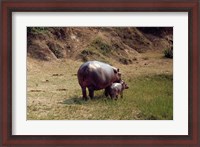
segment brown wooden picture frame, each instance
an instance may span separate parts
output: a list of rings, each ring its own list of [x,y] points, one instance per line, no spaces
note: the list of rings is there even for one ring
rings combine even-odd
[[[62,146],[70,146],[74,145],[79,146],[98,146],[118,145],[122,146],[127,145],[134,146],[142,145],[151,146],[160,145],[167,146],[171,145],[178,146],[176,145],[189,146],[200,146],[199,134],[200,132],[199,101],[199,65],[199,1],[197,0],[126,0],[122,1],[118,0],[95,0],[97,1],[87,0],[82,1],[80,0],[39,0],[31,0],[27,1],[23,0],[6,0],[1,2],[1,42],[0,63],[1,61],[0,74],[0,91],[0,117],[1,121],[0,130],[1,131],[0,138],[0,146],[35,146],[43,146],[47,145]],[[12,135],[12,74],[16,74],[12,72],[12,12],[72,12],[77,12],[188,12],[189,16],[189,47],[188,45],[189,51],[189,83],[188,87],[189,93],[188,97],[189,105],[189,122],[188,120],[189,131],[189,135],[165,135],[161,136],[157,135],[144,135],[140,136],[134,135],[110,135],[106,136],[102,135],[55,135],[44,136],[38,135]]]

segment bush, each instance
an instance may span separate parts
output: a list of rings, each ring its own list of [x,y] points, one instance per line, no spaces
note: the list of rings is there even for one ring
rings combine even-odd
[[[83,50],[80,55],[81,58],[83,62],[85,62],[89,60],[88,57],[88,56],[94,54],[92,52],[86,49],[87,50]]]
[[[48,29],[47,27],[27,27],[27,33],[30,34],[36,34],[43,33],[49,30]]]
[[[96,50],[92,48],[87,48],[82,51],[81,52],[79,55],[81,58],[83,62],[85,62],[89,60],[93,60],[94,57],[99,56],[100,56],[98,52],[94,51]]]
[[[127,65],[132,63],[132,61],[133,60],[129,59],[123,57],[119,59],[119,63],[120,62],[123,64]]]
[[[96,38],[92,41],[91,46],[99,50],[99,52],[100,50],[102,54],[108,56],[111,51],[111,46],[102,40],[102,38],[98,37]]]
[[[165,49],[164,52],[164,56],[167,58],[173,58],[173,48],[171,47],[172,48]]]
[[[48,43],[47,44],[47,45],[49,48],[54,54],[57,58],[63,58],[64,56],[64,50],[60,45],[55,43],[50,42]]]

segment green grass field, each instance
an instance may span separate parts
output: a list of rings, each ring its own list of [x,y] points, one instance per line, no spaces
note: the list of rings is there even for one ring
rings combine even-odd
[[[138,63],[134,63],[129,65],[113,64],[120,68],[123,78],[130,87],[124,91],[124,97],[117,100],[112,100],[103,96],[103,90],[95,91],[95,99],[86,101],[82,100],[81,89],[78,83],[76,73],[82,62],[79,61],[65,60],[51,62],[37,61],[32,59],[28,59],[27,90],[27,119],[30,120],[173,120],[173,81],[172,60],[161,58],[158,56],[152,56],[147,54],[148,59],[142,60]]]

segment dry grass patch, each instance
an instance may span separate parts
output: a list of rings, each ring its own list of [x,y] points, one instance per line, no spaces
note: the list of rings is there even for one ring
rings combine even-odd
[[[130,88],[124,91],[124,99],[119,99],[115,101],[108,99],[103,95],[103,91],[95,91],[95,100],[83,101],[81,97],[81,89],[78,83],[76,72],[82,63],[83,62],[71,60],[59,60],[46,62],[44,61],[40,61],[28,58],[27,69],[27,119],[30,120],[100,120],[123,120],[146,119],[172,119],[173,102],[172,93],[172,71],[172,60],[160,58],[145,55],[150,59],[148,60],[138,59],[138,60],[129,65],[124,65],[120,64],[114,60],[109,59],[109,62],[113,65],[119,68],[122,73],[122,78],[126,81]],[[153,105],[149,105],[150,102]]]

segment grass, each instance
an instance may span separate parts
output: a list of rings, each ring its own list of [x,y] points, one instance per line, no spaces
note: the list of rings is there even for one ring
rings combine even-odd
[[[119,67],[123,78],[129,86],[129,89],[125,90],[123,99],[119,98],[117,101],[106,98],[103,94],[103,90],[95,91],[95,100],[82,101],[81,89],[78,83],[76,74],[77,70],[82,63],[81,61],[64,60],[60,60],[52,62],[43,62],[28,58],[27,93],[27,119],[30,120],[150,120],[154,119],[159,120],[169,120],[173,119],[173,93],[172,89],[173,85],[172,72],[172,63],[170,59],[158,59],[158,65],[153,59],[149,58],[148,62],[152,63],[148,65],[144,65],[142,60],[137,63],[128,65],[114,64],[117,67]]]
[[[160,120],[165,119],[169,120],[173,119],[173,92],[172,94],[173,88],[173,80],[172,75],[155,75],[153,76],[149,76],[141,77],[130,82],[132,86],[130,88],[130,92],[127,93],[127,97],[131,97],[132,95],[132,99],[130,103],[134,103],[135,107],[137,107],[140,112],[138,117],[142,119],[153,120]]]

